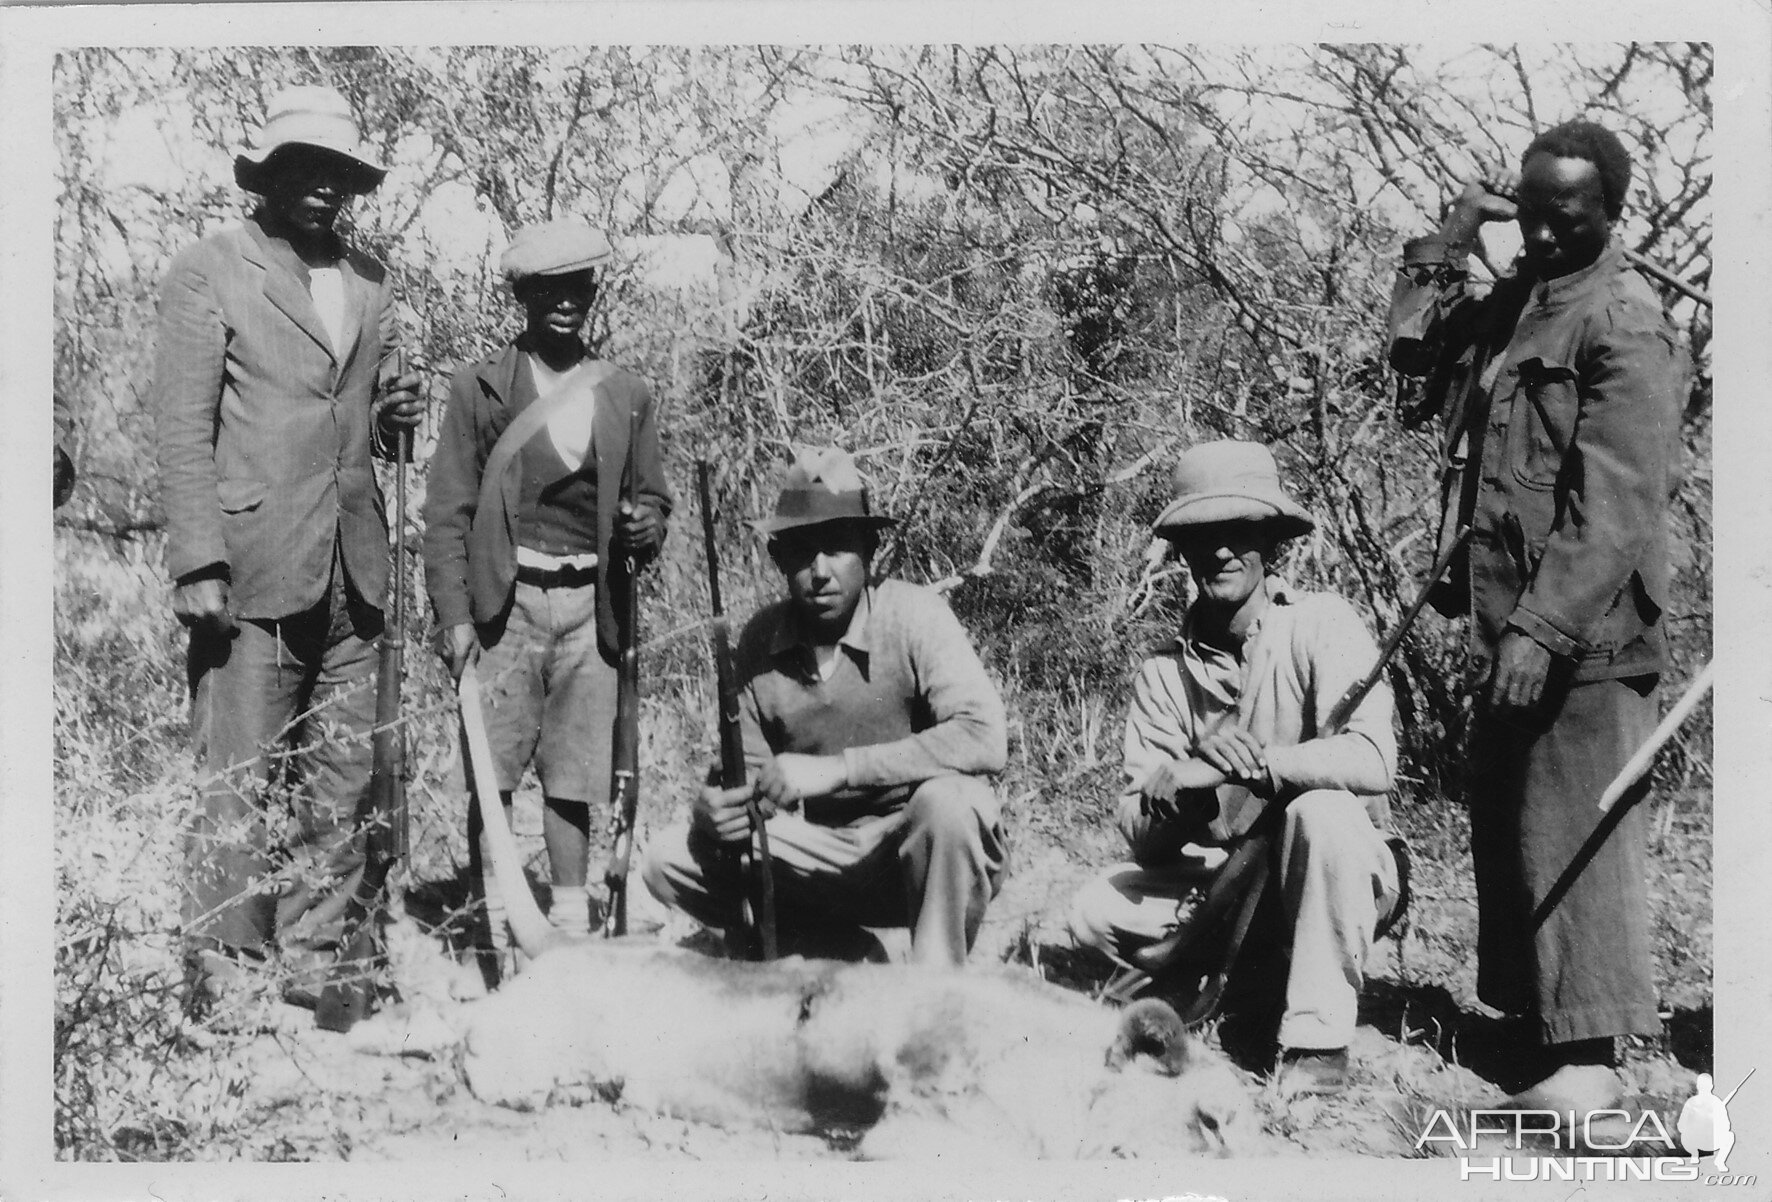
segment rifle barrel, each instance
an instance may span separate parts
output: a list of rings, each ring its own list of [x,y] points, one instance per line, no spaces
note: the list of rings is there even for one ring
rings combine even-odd
[[[705,458],[697,460],[697,482],[712,609],[710,637],[716,672],[720,750],[719,782],[722,789],[733,789],[746,784],[746,766],[737,688],[732,662],[729,627],[721,599],[718,559],[710,485],[711,464]],[[754,796],[746,802],[752,835],[740,854],[742,872],[750,887],[741,899],[743,925],[754,955],[773,960],[777,953],[772,864],[765,819]]]
[[[611,797],[613,818],[612,847],[604,878],[610,896],[604,922],[605,936],[625,935],[627,921],[627,888],[639,796],[638,730],[640,691],[638,663],[639,561],[631,551],[624,558],[623,586],[626,615],[620,632],[617,705],[611,736]],[[623,508],[631,514],[638,504],[636,449],[640,437],[641,417],[638,409],[631,410],[623,485]]]
[[[1319,736],[1334,733],[1345,724],[1383,674],[1426,603],[1432,587],[1447,570],[1455,556],[1471,535],[1473,529],[1467,525],[1459,528],[1454,537],[1439,554],[1415,599],[1387,638],[1373,667],[1337,701],[1319,730]]]

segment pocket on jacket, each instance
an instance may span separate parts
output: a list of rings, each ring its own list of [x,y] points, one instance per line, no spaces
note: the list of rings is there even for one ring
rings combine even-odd
[[[1596,655],[1613,655],[1654,627],[1662,617],[1664,608],[1660,600],[1654,596],[1648,583],[1640,571],[1633,570],[1611,603],[1589,648]]]
[[[268,494],[269,488],[264,481],[246,479],[221,479],[217,485],[218,502],[224,513],[239,513],[254,510],[260,505]]]
[[[1509,462],[1517,480],[1528,487],[1543,490],[1554,487],[1572,442],[1579,405],[1579,381],[1574,367],[1536,357],[1521,362],[1517,368],[1517,384],[1510,409],[1507,442]]]

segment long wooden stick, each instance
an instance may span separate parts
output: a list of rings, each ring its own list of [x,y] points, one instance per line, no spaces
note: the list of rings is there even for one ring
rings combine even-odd
[[[1600,796],[1596,807],[1603,813],[1609,812],[1618,801],[1648,770],[1657,754],[1689,716],[1713,685],[1714,665],[1712,660],[1695,678],[1682,696],[1664,717],[1643,745],[1632,756]]]

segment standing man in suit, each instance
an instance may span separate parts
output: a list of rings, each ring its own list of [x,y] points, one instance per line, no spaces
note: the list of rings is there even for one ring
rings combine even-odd
[[[284,962],[285,1000],[311,1005],[327,972],[364,856],[356,819],[370,780],[377,655],[389,569],[387,522],[370,455],[391,455],[396,437],[416,425],[424,411],[416,375],[391,378],[385,364],[397,341],[392,292],[384,266],[349,246],[333,227],[351,196],[371,192],[386,172],[366,155],[346,98],[330,88],[298,87],[273,98],[259,142],[235,156],[236,182],[263,199],[246,223],[209,236],[177,256],[162,285],[153,405],[175,615],[190,629],[189,666],[200,799],[186,850],[185,935],[199,995],[215,1000],[276,951]],[[289,833],[271,833],[272,799],[291,785]]]
[[[425,556],[428,589],[438,621],[438,648],[456,680],[473,660],[487,688],[488,730],[505,805],[533,761],[544,792],[543,834],[550,861],[552,923],[569,933],[588,934],[588,839],[591,803],[607,801],[611,783],[611,737],[617,701],[619,630],[634,617],[617,609],[621,564],[631,555],[637,568],[659,553],[672,501],[662,470],[653,396],[639,377],[590,355],[582,335],[612,250],[606,238],[580,220],[565,218],[519,229],[500,264],[527,319],[519,337],[456,374],[427,486]],[[490,888],[487,900],[494,948],[503,946],[502,906]],[[638,502],[630,509],[621,500],[630,452]],[[631,422],[638,414],[637,438],[629,448]]]

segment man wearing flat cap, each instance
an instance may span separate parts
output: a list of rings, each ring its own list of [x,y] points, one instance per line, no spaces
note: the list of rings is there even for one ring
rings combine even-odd
[[[1382,682],[1368,694],[1340,732],[1320,733],[1316,724],[1378,659],[1376,644],[1350,603],[1333,594],[1297,592],[1271,571],[1280,544],[1313,528],[1313,520],[1283,490],[1272,454],[1258,443],[1221,441],[1197,445],[1182,454],[1174,473],[1175,496],[1155,522],[1155,531],[1185,563],[1197,591],[1178,636],[1143,662],[1136,678],[1124,739],[1125,786],[1117,816],[1132,856],[1084,887],[1075,900],[1070,923],[1074,937],[1121,960],[1174,932],[1181,913],[1227,857],[1223,844],[1249,828],[1262,801],[1285,805],[1277,883],[1285,924],[1274,939],[1288,954],[1283,1014],[1278,1031],[1282,1087],[1301,1092],[1335,1092],[1345,1085],[1364,961],[1379,928],[1399,907],[1399,854],[1382,833],[1397,758],[1391,699]]]
[[[775,898],[783,953],[843,955],[866,945],[862,927],[909,927],[914,963],[961,966],[1006,869],[1000,803],[986,775],[1000,771],[1007,757],[1004,705],[956,618],[939,595],[905,581],[868,579],[879,531],[893,522],[873,509],[865,483],[849,455],[833,447],[799,451],[771,518],[755,523],[785,581],[787,597],[762,609],[747,623],[737,644],[735,667],[750,784],[727,791],[710,785],[695,798],[690,824],[667,831],[649,848],[643,877],[655,897],[732,936],[740,929],[744,882],[730,852],[750,840],[747,800],[760,801],[773,858]]]
[[[334,226],[351,197],[374,190],[385,174],[363,148],[347,101],[332,89],[300,86],[274,97],[258,142],[235,157],[235,180],[262,200],[247,222],[204,238],[174,259],[161,290],[156,367],[151,392],[176,616],[190,629],[189,665],[201,798],[187,847],[185,921],[193,966],[212,997],[279,948],[296,974],[286,996],[307,1003],[326,971],[363,858],[355,821],[369,784],[377,654],[389,573],[388,524],[371,463],[423,415],[416,375],[393,377],[389,365],[397,340],[392,289],[383,265],[347,245]],[[265,822],[271,781],[286,779],[285,757],[265,754],[289,741],[300,750],[288,763],[298,780],[290,840],[272,838]]]
[[[532,762],[544,793],[544,832],[552,885],[551,921],[572,934],[588,931],[588,837],[591,809],[608,801],[620,628],[634,618],[617,607],[626,590],[615,586],[630,556],[637,568],[658,555],[672,503],[662,470],[654,398],[642,379],[589,355],[582,335],[612,250],[602,234],[570,217],[522,228],[514,237],[500,264],[526,317],[519,337],[455,376],[428,482],[424,547],[428,590],[439,626],[439,649],[457,680],[470,660],[486,686],[487,726],[505,804]],[[487,898],[495,948],[505,944],[501,905],[495,894]],[[630,511],[623,502],[624,466],[632,462],[638,501]],[[632,419],[638,415],[637,440],[629,447]]]

